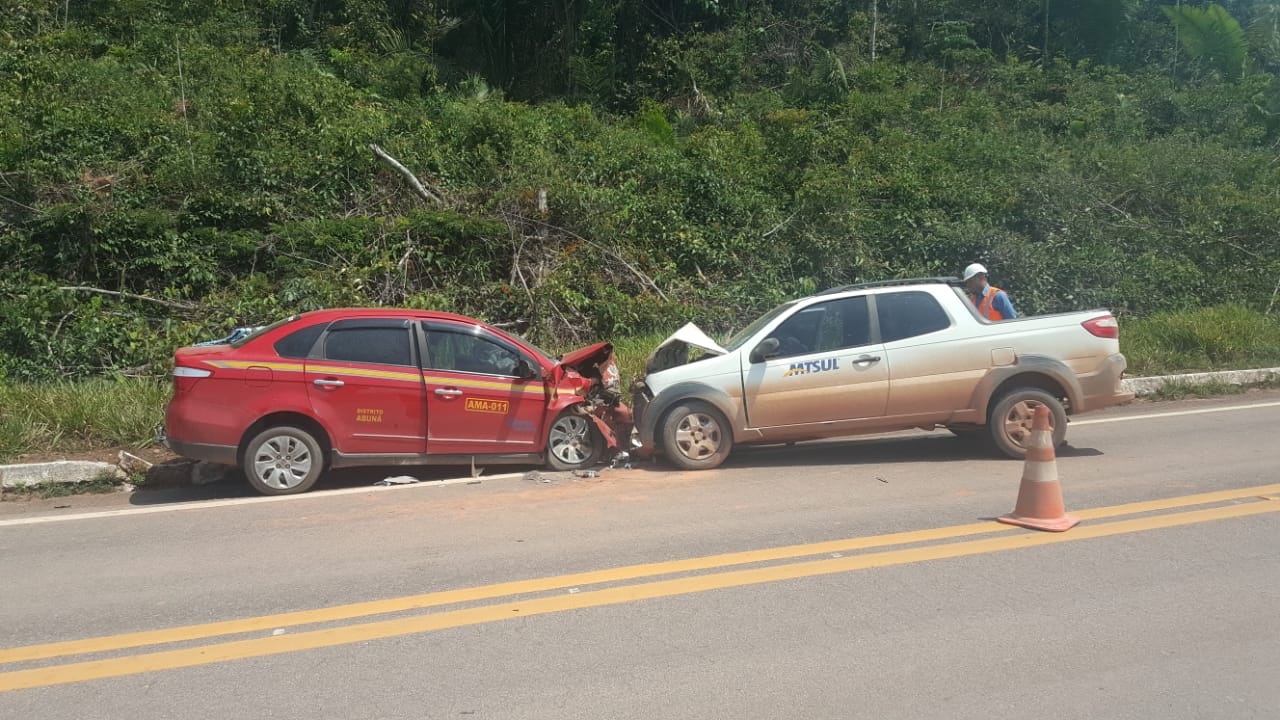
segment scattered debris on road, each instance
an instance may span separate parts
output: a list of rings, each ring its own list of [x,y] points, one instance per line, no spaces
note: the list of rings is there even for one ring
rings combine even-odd
[[[411,476],[403,475],[399,476],[388,477],[374,483],[375,486],[385,486],[411,484],[420,482],[420,480]]]

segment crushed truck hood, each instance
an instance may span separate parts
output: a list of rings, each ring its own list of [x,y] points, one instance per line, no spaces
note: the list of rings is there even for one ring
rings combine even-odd
[[[702,350],[711,355],[724,355],[729,353],[694,324],[690,321],[662,342],[649,357],[646,363],[646,374],[653,373],[689,363],[689,349],[694,348]]]

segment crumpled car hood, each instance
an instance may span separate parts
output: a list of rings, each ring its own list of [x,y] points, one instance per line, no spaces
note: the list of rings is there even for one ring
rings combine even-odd
[[[689,360],[689,348],[700,349],[711,355],[724,355],[729,353],[694,324],[690,321],[662,342],[649,357],[646,363],[646,374],[653,373],[687,364]]]
[[[552,381],[558,383],[563,376],[566,368],[571,369],[585,377],[599,377],[603,390],[607,396],[621,397],[621,379],[612,344],[607,342],[600,342],[563,354],[552,372]]]

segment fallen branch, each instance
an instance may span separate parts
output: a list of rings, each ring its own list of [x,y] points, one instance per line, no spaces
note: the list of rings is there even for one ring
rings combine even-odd
[[[73,291],[86,292],[148,302],[167,307],[191,311],[198,309],[197,305],[181,301],[171,301],[125,292],[114,291],[84,286],[62,286],[57,289],[64,291]]]
[[[378,159],[399,173],[408,183],[415,193],[428,202],[443,203],[443,197],[425,186],[410,170],[375,144],[369,144],[369,147]]]

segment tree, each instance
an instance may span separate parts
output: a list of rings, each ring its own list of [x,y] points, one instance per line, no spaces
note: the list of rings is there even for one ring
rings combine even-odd
[[[1243,75],[1247,51],[1247,42],[1244,31],[1236,20],[1223,8],[1215,3],[1203,8],[1188,6],[1164,7],[1163,10],[1175,27],[1181,45],[1193,61],[1209,63],[1226,79],[1237,79]]]

